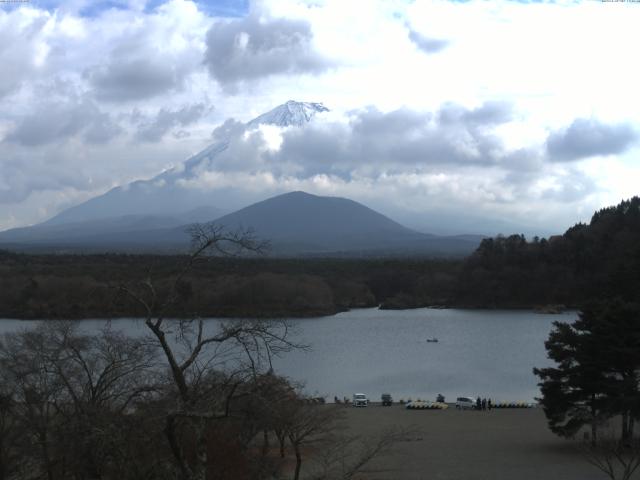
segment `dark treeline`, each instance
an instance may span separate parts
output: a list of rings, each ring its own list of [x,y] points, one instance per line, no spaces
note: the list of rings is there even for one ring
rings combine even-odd
[[[519,235],[484,240],[474,254],[467,259],[461,271],[456,288],[456,300],[460,304],[488,307],[523,307],[539,305],[562,304],[570,306],[578,306],[593,298],[621,298],[628,301],[636,300],[640,291],[640,198],[635,197],[616,206],[603,209],[594,214],[589,224],[578,224],[566,231],[564,235],[529,241]]]
[[[351,308],[376,306],[382,303],[408,307],[450,303],[461,261],[418,259],[294,259],[213,257],[198,263],[180,283],[181,302],[170,314],[179,318],[186,312],[195,312],[201,316],[253,316],[262,317],[327,315]],[[130,316],[143,314],[134,303],[118,297],[116,286],[125,281],[140,281],[150,277],[161,291],[170,288],[177,272],[185,260],[185,256],[124,255],[120,254],[88,255],[32,255],[3,252],[0,256],[0,318],[97,318]]]
[[[594,297],[621,297],[628,300],[636,299],[640,286],[640,198],[635,198],[596,212],[589,224],[577,224],[564,234],[544,239],[535,238],[529,241],[522,235],[486,239],[468,259],[389,258],[357,259],[211,258],[198,264],[180,283],[181,302],[171,314],[180,317],[186,312],[196,312],[201,316],[253,316],[262,317],[327,315],[350,308],[382,305],[386,308],[409,308],[435,305],[488,308],[532,308],[559,304],[574,308]],[[160,290],[169,288],[185,256],[124,255],[120,254],[88,255],[31,255],[0,252],[0,318],[73,318],[135,316],[141,315],[135,304],[118,298],[113,287],[124,281],[151,278]]]

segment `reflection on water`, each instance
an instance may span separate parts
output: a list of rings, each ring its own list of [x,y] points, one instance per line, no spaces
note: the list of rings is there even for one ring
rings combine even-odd
[[[291,319],[296,326],[296,341],[312,346],[309,351],[294,351],[273,362],[277,371],[295,380],[305,382],[307,392],[334,397],[351,396],[355,391],[366,393],[376,401],[383,392],[391,392],[395,399],[420,397],[435,400],[435,395],[442,392],[450,402],[458,396],[485,396],[497,400],[516,400],[531,401],[539,394],[531,368],[550,364],[543,346],[554,320],[572,322],[576,316],[575,311],[559,315],[546,315],[520,311],[458,310],[421,309],[396,311],[383,311],[375,309],[359,309],[329,317],[309,319]],[[135,336],[146,334],[146,328],[141,320],[121,319],[112,321],[112,326]],[[14,320],[0,320],[0,333],[16,330],[34,323]],[[86,331],[96,331],[104,326],[104,320],[83,320],[80,327]],[[208,321],[211,327],[219,321],[213,319]],[[426,342],[433,337],[438,339],[438,343]]]

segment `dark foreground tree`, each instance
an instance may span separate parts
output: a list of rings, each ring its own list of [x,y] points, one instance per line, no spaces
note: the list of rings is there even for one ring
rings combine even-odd
[[[634,421],[640,414],[640,391],[638,387],[638,376],[640,372],[640,309],[637,304],[615,300],[609,301],[592,302],[581,311],[578,320],[571,324],[555,322],[554,328],[545,344],[549,358],[555,361],[558,366],[546,368],[534,368],[534,373],[540,377],[541,401],[551,430],[560,436],[573,437],[584,425],[590,425],[593,445],[597,442],[597,426],[607,419],[619,415],[622,420],[621,437],[624,442],[632,438]]]
[[[624,442],[617,438],[614,433],[604,432],[595,443],[591,442],[583,446],[583,455],[588,462],[606,475],[611,480],[630,480],[640,465],[640,439],[634,439]]]
[[[153,353],[141,340],[128,338],[107,328],[96,335],[83,334],[71,322],[43,322],[37,328],[5,335],[0,342],[0,379],[5,390],[2,405],[2,435],[11,437],[11,442],[2,443],[2,467],[9,478],[102,478],[117,477],[121,479],[136,478],[142,470],[153,471],[154,464],[139,450],[122,447],[135,443],[134,437],[140,435],[141,421],[132,413],[136,404],[148,397],[156,388],[152,369]],[[153,450],[153,439],[146,442],[147,453]]]
[[[228,424],[237,412],[234,407],[238,400],[250,396],[253,389],[249,386],[262,374],[272,369],[271,358],[296,346],[288,340],[289,327],[285,321],[243,320],[230,320],[220,323],[206,322],[194,312],[192,319],[171,321],[165,317],[185,296],[184,278],[197,262],[207,259],[210,253],[227,256],[243,253],[258,254],[263,252],[266,246],[247,231],[230,233],[215,224],[194,226],[191,232],[193,243],[193,252],[167,291],[159,292],[150,276],[142,284],[120,285],[120,291],[144,308],[145,324],[159,346],[169,372],[167,389],[168,407],[164,413],[164,433],[173,456],[173,468],[177,477],[186,480],[204,480],[211,469],[215,470],[216,458],[210,455],[209,443],[222,424]],[[239,433],[240,445],[251,441]]]

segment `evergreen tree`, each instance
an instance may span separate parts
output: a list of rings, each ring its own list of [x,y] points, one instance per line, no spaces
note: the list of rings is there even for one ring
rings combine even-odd
[[[597,424],[606,419],[618,415],[622,418],[622,439],[627,440],[632,436],[634,420],[640,417],[640,391],[638,387],[638,375],[640,371],[640,310],[639,305],[616,300],[591,303],[582,310],[577,321],[571,324],[556,322],[545,345],[550,359],[556,361],[557,367],[534,369],[534,373],[540,377],[541,401],[551,430],[558,435],[572,437],[585,425],[591,425],[592,441],[596,442]]]

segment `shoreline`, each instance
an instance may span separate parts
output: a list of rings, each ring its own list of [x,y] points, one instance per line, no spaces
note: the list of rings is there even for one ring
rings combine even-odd
[[[483,311],[508,312],[528,312],[543,315],[560,315],[579,311],[577,307],[564,307],[563,309],[547,311],[544,307],[490,307],[468,306],[425,306],[409,308],[381,308],[381,306],[367,307],[359,307],[339,309],[332,313],[306,313],[296,312],[270,315],[256,316],[231,315],[201,316],[203,320],[276,320],[289,319],[302,320],[330,318],[342,313],[361,310],[398,311],[433,310]],[[17,321],[28,322],[61,320],[66,321],[108,321],[131,320],[145,320],[145,316],[137,316],[103,317],[97,316],[77,318],[50,317],[46,318],[22,317],[0,317],[0,321]],[[174,316],[166,320],[182,320],[194,318],[190,316],[179,317]]]

